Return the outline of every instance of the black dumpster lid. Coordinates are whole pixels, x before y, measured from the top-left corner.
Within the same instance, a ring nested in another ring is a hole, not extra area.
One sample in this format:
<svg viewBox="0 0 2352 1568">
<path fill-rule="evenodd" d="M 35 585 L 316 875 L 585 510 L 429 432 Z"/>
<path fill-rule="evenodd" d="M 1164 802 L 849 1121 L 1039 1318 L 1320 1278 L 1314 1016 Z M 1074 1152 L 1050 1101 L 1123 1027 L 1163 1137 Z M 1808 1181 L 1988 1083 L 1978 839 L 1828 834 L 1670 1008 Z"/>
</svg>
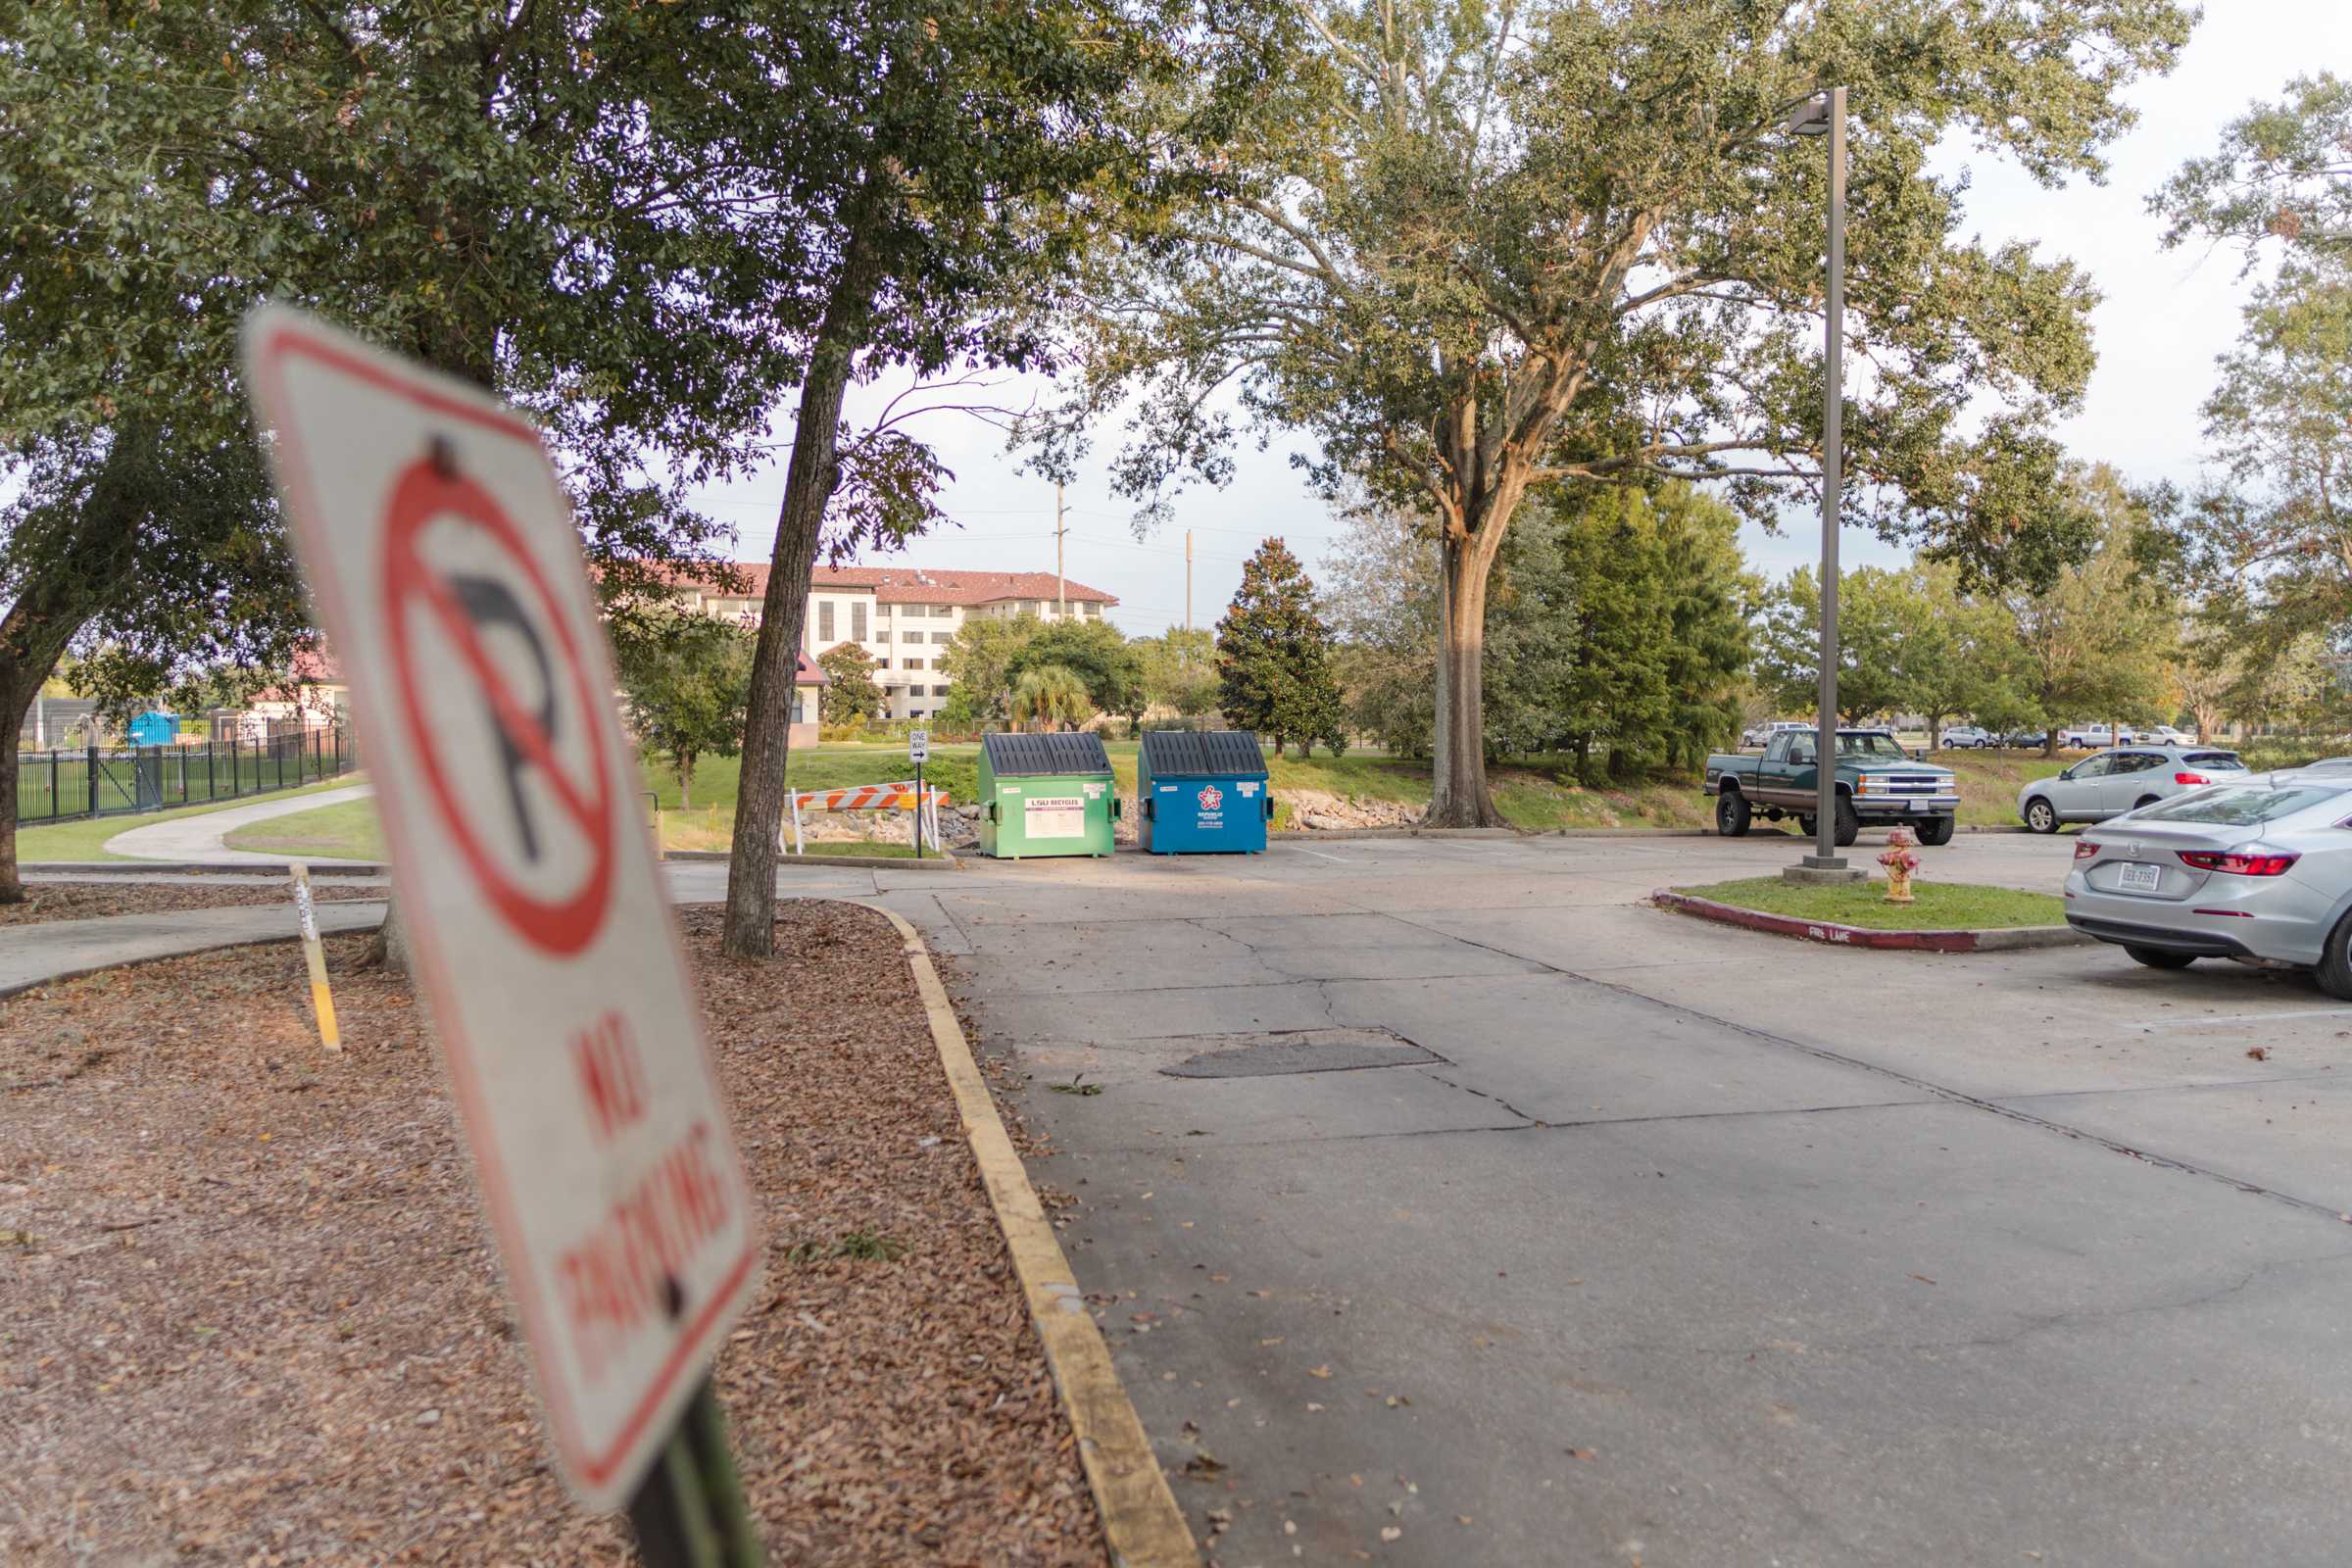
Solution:
<svg viewBox="0 0 2352 1568">
<path fill-rule="evenodd" d="M 998 777 L 1069 775 L 1111 772 L 1111 764 L 1099 734 L 1082 731 L 1046 734 L 988 733 L 982 737 L 986 760 L 992 772 Z"/>
<path fill-rule="evenodd" d="M 1255 733 L 1241 731 L 1201 732 L 1178 731 L 1145 731 L 1141 739 L 1147 768 L 1154 778 L 1200 776 L 1214 777 L 1263 775 L 1268 771 Z"/>
</svg>

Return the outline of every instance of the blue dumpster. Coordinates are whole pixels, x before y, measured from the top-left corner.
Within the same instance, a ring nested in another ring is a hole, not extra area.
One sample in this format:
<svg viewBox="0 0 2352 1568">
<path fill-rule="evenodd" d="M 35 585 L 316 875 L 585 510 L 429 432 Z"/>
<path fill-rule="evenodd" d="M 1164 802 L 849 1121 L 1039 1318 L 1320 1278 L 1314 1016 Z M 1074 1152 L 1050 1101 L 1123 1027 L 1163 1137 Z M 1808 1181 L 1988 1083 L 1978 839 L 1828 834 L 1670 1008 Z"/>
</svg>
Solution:
<svg viewBox="0 0 2352 1568">
<path fill-rule="evenodd" d="M 1146 731 L 1141 738 L 1138 766 L 1139 843 L 1152 854 L 1263 852 L 1273 808 L 1267 768 L 1256 735 L 1247 732 Z"/>
<path fill-rule="evenodd" d="M 174 742 L 177 726 L 176 715 L 155 710 L 138 713 L 128 724 L 126 738 L 132 747 L 170 746 Z"/>
</svg>

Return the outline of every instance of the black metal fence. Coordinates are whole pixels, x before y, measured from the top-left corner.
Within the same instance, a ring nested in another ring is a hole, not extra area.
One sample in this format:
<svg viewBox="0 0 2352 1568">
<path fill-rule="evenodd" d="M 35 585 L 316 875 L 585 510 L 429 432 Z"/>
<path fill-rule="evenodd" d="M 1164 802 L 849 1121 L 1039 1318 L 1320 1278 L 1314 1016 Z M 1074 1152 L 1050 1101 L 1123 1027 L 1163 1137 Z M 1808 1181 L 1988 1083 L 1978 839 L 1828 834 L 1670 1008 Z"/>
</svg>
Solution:
<svg viewBox="0 0 2352 1568">
<path fill-rule="evenodd" d="M 346 774 L 358 766 L 356 746 L 342 725 L 286 734 L 264 740 L 103 750 L 95 748 L 19 754 L 17 818 L 20 825 L 110 814 L 148 811 L 280 791 Z"/>
</svg>

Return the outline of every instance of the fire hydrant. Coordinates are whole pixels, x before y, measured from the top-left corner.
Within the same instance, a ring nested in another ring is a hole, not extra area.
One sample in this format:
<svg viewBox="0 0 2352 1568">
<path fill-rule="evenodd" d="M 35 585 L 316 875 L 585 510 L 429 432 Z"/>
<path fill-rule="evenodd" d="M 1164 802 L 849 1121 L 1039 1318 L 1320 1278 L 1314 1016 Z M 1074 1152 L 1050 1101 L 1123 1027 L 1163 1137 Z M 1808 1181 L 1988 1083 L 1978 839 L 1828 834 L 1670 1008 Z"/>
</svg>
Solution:
<svg viewBox="0 0 2352 1568">
<path fill-rule="evenodd" d="M 1917 841 L 1910 828 L 1897 826 L 1889 833 L 1887 850 L 1879 857 L 1879 863 L 1887 870 L 1887 890 L 1884 897 L 1886 903 L 1912 904 L 1911 878 L 1921 863 L 1913 849 Z"/>
</svg>

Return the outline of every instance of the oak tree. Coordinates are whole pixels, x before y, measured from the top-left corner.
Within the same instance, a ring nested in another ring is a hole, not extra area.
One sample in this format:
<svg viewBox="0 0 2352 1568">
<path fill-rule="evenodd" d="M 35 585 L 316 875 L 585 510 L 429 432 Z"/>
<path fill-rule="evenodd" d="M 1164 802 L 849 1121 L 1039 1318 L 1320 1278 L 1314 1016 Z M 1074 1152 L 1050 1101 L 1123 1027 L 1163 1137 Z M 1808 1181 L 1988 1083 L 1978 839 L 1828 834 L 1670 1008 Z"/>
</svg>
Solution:
<svg viewBox="0 0 2352 1568">
<path fill-rule="evenodd" d="M 2102 173 L 2101 148 L 2133 120 L 2122 89 L 2175 60 L 2192 17 L 2170 0 L 2045 0 L 2033 6 L 1785 5 L 1746 0 L 1301 1 L 1306 24 L 1245 135 L 1198 151 L 1223 174 L 1211 202 L 1134 237 L 1093 274 L 1081 331 L 1085 374 L 1054 417 L 1036 427 L 1047 465 L 1067 467 L 1095 425 L 1130 413 L 1114 474 L 1148 525 L 1187 478 L 1229 479 L 1231 442 L 1247 427 L 1311 436 L 1310 475 L 1335 496 L 1357 484 L 1427 515 L 1441 558 L 1434 823 L 1499 823 L 1484 773 L 1483 645 L 1490 580 L 1507 531 L 1533 487 L 1563 479 L 1630 482 L 1662 475 L 1714 483 L 1746 515 L 1765 518 L 1810 490 L 1818 474 L 1823 390 L 1819 338 L 1828 181 L 1822 148 L 1787 133 L 1791 107 L 1831 84 L 1851 89 L 1852 173 L 1844 425 L 1855 520 L 1957 558 L 1984 575 L 2046 584 L 2088 541 L 2043 501 L 2058 464 L 2045 424 L 2078 401 L 2090 368 L 2088 280 L 2067 261 L 1961 237 L 1963 175 L 1934 172 L 1931 152 L 1961 136 L 2048 182 Z"/>
</svg>

